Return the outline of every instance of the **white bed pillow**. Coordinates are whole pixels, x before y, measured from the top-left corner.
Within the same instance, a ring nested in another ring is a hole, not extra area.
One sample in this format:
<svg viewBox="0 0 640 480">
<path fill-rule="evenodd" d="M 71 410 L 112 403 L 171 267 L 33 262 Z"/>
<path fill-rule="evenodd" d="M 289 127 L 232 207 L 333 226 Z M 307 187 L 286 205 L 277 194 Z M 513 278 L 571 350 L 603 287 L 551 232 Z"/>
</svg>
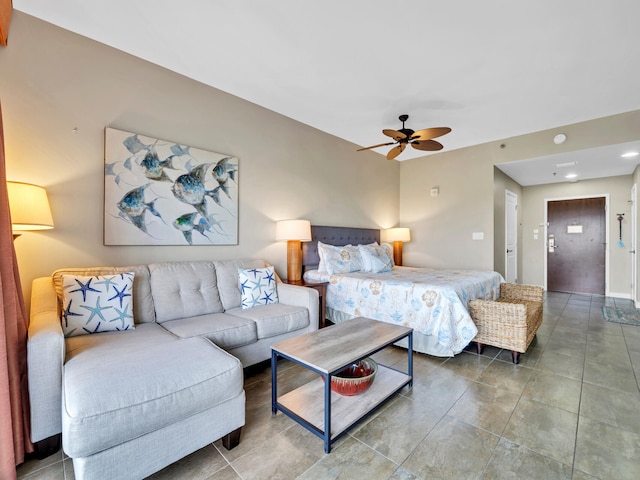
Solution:
<svg viewBox="0 0 640 480">
<path fill-rule="evenodd" d="M 363 271 L 374 273 L 382 273 L 391 271 L 394 265 L 393 260 L 392 247 L 388 244 L 383 244 L 374 246 L 366 245 L 359 245 L 359 248 L 363 263 Z"/>
<path fill-rule="evenodd" d="M 325 271 L 331 274 L 336 274 L 349 273 L 361 271 L 363 267 L 362 263 L 362 259 L 359 248 L 351 245 L 341 246 L 334 246 L 318 242 L 318 249 L 321 262 L 318 269 L 320 271 Z"/>
</svg>

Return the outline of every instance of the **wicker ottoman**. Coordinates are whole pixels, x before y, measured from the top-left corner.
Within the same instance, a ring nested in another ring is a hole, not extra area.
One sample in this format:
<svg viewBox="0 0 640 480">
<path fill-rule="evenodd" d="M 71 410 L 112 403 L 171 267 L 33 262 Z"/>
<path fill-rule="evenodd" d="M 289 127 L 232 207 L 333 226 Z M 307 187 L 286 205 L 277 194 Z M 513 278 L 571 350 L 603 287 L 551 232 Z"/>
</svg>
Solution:
<svg viewBox="0 0 640 480">
<path fill-rule="evenodd" d="M 500 287 L 500 297 L 497 301 L 475 300 L 470 301 L 470 314 L 478 329 L 478 333 L 474 339 L 479 354 L 485 344 L 511 350 L 513 363 L 519 363 L 519 353 L 525 353 L 542 321 L 543 314 L 543 288 L 538 286 L 502 283 Z"/>
</svg>

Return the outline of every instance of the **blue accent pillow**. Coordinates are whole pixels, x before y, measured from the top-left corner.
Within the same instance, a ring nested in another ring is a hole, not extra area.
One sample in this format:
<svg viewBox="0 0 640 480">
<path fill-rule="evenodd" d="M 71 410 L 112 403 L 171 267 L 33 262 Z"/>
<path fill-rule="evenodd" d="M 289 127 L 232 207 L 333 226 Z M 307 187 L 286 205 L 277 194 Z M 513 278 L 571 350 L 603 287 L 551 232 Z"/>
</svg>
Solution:
<svg viewBox="0 0 640 480">
<path fill-rule="evenodd" d="M 274 266 L 263 268 L 239 269 L 239 285 L 241 293 L 241 305 L 243 309 L 251 308 L 257 306 L 278 303 L 278 298 L 276 284 Z"/>
<path fill-rule="evenodd" d="M 360 245 L 359 248 L 363 262 L 363 271 L 367 272 L 378 273 L 388 272 L 391 271 L 394 265 L 393 260 L 392 248 L 387 244 L 381 244 L 383 245 L 376 246 Z"/>
<path fill-rule="evenodd" d="M 63 295 L 62 327 L 65 337 L 84 335 L 110 331 L 127 330 L 135 328 L 133 313 L 133 286 L 134 272 L 126 272 L 121 274 L 97 276 L 62 275 Z"/>
</svg>

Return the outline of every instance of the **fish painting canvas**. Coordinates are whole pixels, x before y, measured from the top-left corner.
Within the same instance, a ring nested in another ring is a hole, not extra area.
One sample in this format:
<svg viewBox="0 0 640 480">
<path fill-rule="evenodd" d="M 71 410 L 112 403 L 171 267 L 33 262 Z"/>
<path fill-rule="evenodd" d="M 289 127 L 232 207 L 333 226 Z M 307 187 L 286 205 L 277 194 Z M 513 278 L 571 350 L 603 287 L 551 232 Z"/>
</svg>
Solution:
<svg viewBox="0 0 640 480">
<path fill-rule="evenodd" d="M 104 237 L 105 245 L 238 245 L 238 158 L 231 156 L 107 127 L 105 131 L 105 192 Z"/>
</svg>

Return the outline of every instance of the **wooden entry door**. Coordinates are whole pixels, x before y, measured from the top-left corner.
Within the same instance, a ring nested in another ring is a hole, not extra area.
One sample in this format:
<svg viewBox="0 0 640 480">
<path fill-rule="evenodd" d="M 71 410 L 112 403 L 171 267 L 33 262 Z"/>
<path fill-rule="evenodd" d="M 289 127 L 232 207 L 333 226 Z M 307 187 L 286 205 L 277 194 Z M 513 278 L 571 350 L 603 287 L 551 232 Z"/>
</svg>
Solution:
<svg viewBox="0 0 640 480">
<path fill-rule="evenodd" d="M 552 291 L 605 295 L 606 226 L 605 197 L 580 199 L 549 201 L 547 205 L 548 234 L 547 243 L 547 290 Z"/>
</svg>

